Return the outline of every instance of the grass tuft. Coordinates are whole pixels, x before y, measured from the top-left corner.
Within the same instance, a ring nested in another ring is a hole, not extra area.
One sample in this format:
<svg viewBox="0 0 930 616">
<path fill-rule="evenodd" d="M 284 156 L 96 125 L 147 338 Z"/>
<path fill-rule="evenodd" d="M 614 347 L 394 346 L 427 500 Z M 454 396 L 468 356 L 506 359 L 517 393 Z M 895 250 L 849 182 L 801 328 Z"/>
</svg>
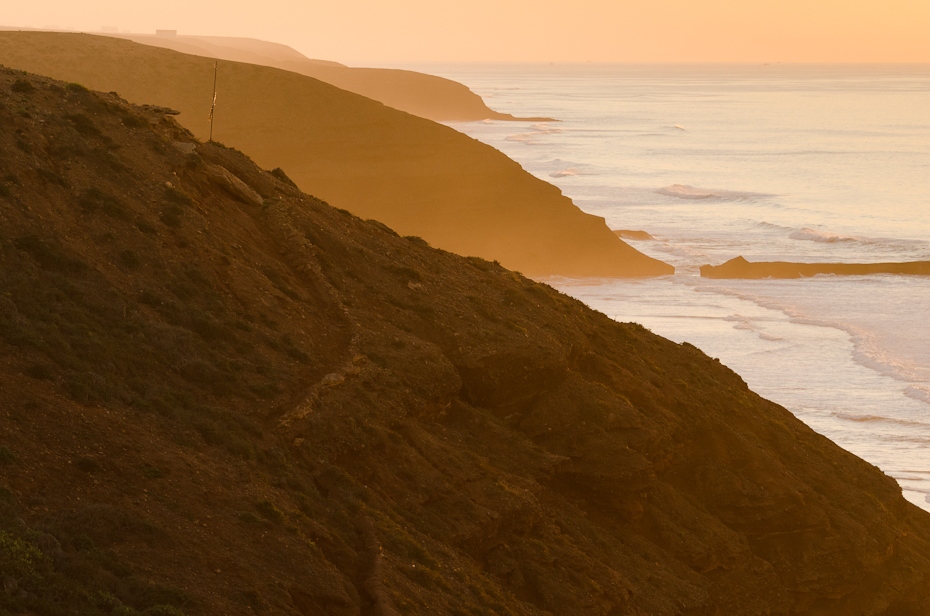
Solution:
<svg viewBox="0 0 930 616">
<path fill-rule="evenodd" d="M 101 132 L 89 117 L 84 114 L 68 114 L 64 117 L 70 121 L 79 134 L 86 137 L 97 137 L 101 136 Z"/>
<path fill-rule="evenodd" d="M 11 87 L 11 90 L 18 93 L 32 93 L 35 89 L 31 82 L 21 79 L 17 79 Z"/>
</svg>

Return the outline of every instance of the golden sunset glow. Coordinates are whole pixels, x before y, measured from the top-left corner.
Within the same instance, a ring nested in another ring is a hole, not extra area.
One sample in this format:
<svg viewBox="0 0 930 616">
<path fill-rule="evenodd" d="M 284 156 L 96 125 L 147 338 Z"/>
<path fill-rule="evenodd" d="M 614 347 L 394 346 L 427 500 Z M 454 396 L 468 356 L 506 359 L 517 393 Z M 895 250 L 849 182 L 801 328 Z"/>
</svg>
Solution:
<svg viewBox="0 0 930 616">
<path fill-rule="evenodd" d="M 157 28 L 177 29 L 180 33 L 246 36 L 287 43 L 309 56 L 352 62 L 449 61 L 810 62 L 930 62 L 930 3 L 925 0 L 825 0 L 741 1 L 729 0 L 630 2 L 591 0 L 568 3 L 560 0 L 440 2 L 430 0 L 315 2 L 280 0 L 258 3 L 232 2 L 189 2 L 129 3 L 110 0 L 78 4 L 59 0 L 6 6 L 0 25 L 11 27 L 57 28 L 98 31 L 104 26 L 135 32 L 150 32 Z"/>
<path fill-rule="evenodd" d="M 4 0 L 0 18 L 0 616 L 370 616 L 707 616 L 711 615 L 930 616 L 930 0 Z"/>
</svg>

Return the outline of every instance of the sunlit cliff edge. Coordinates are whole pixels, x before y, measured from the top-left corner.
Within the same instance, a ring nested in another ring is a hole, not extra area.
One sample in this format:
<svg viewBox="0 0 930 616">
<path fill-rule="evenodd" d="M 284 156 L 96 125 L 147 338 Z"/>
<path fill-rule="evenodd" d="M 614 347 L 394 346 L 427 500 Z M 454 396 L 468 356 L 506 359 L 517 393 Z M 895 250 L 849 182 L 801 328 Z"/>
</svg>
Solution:
<svg viewBox="0 0 930 616">
<path fill-rule="evenodd" d="M 265 168 L 282 167 L 300 187 L 333 204 L 365 218 L 376 218 L 404 235 L 419 235 L 436 246 L 458 253 L 491 259 L 532 276 L 652 276 L 672 273 L 673 267 L 639 253 L 611 232 L 602 218 L 585 214 L 555 187 L 532 176 L 500 152 L 443 125 L 411 115 L 303 75 L 268 67 L 227 61 L 220 63 L 214 139 L 243 150 Z M 207 139 L 213 82 L 213 60 L 108 37 L 60 33 L 0 32 L 0 63 L 106 91 L 115 91 L 132 102 L 157 104 L 180 110 L 179 121 L 201 139 Z"/>
<path fill-rule="evenodd" d="M 439 122 L 494 120 L 513 121 L 548 121 L 552 119 L 541 117 L 517 117 L 490 109 L 482 99 L 463 84 L 437 76 L 407 70 L 357 67 L 351 67 L 335 62 L 308 58 L 288 46 L 248 38 L 183 35 L 171 37 L 126 34 L 118 36 L 143 44 L 157 46 L 195 55 L 274 67 L 303 74 L 383 103 L 390 107 Z"/>
</svg>

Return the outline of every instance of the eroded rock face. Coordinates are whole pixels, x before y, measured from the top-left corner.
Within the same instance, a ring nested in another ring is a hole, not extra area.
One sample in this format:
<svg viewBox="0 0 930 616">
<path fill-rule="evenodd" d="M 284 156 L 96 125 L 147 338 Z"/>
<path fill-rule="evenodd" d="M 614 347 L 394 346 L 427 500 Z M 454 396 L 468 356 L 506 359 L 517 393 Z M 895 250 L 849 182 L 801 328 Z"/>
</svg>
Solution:
<svg viewBox="0 0 930 616">
<path fill-rule="evenodd" d="M 36 567 L 3 583 L 43 601 L 70 596 L 70 607 L 93 615 L 120 603 L 143 611 L 163 602 L 187 613 L 380 614 L 926 614 L 930 608 L 930 516 L 906 502 L 894 480 L 802 425 L 788 411 L 753 394 L 738 376 L 690 345 L 677 345 L 633 324 L 617 323 L 562 294 L 483 259 L 459 257 L 325 205 L 232 150 L 206 143 L 186 154 L 170 144 L 194 141 L 170 116 L 52 81 L 3 70 L 0 74 L 1 171 L 0 214 L 0 445 L 8 449 L 0 468 L 0 531 L 36 549 Z"/>
</svg>

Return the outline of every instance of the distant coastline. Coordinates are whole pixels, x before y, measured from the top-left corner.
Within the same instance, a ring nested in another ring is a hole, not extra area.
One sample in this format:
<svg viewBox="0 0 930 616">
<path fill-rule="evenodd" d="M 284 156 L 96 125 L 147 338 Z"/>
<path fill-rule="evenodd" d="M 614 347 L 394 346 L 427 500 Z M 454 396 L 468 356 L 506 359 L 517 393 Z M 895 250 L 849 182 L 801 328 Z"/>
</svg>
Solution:
<svg viewBox="0 0 930 616">
<path fill-rule="evenodd" d="M 860 276 L 865 275 L 888 274 L 930 276 L 930 261 L 871 263 L 858 264 L 842 263 L 805 263 L 783 262 L 750 262 L 741 256 L 717 266 L 705 265 L 700 268 L 700 275 L 705 278 L 728 279 L 755 279 L 768 278 L 791 279 L 823 275 Z"/>
</svg>

